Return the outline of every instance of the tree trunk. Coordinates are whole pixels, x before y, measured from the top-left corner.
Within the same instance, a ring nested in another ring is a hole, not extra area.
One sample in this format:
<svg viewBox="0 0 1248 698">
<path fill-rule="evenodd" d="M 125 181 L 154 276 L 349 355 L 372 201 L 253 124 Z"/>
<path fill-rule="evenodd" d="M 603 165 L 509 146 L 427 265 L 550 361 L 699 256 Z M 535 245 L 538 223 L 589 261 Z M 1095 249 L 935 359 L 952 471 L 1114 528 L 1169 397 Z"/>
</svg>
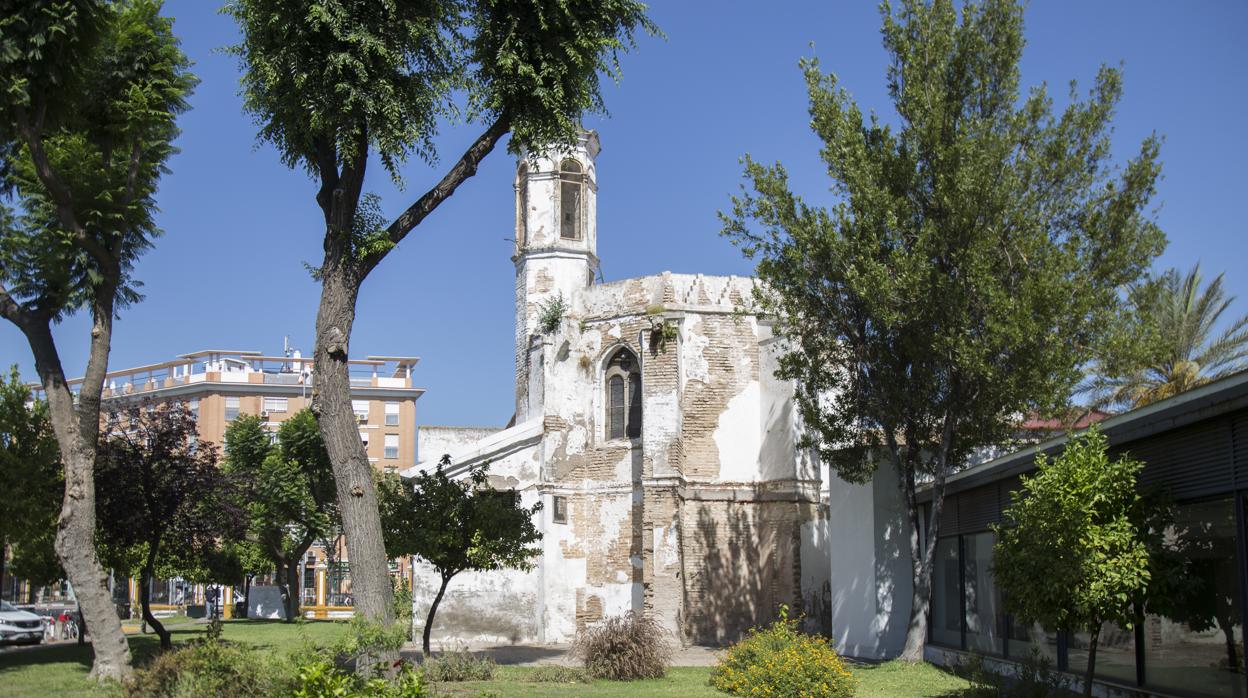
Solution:
<svg viewBox="0 0 1248 698">
<path fill-rule="evenodd" d="M 142 572 L 140 599 L 143 616 L 145 623 L 153 628 L 160 640 L 162 650 L 172 649 L 171 636 L 169 632 L 152 613 L 150 607 L 150 587 L 154 572 L 154 566 L 158 545 L 152 545 L 147 561 Z"/>
<path fill-rule="evenodd" d="M 350 380 L 347 361 L 349 339 L 355 315 L 357 284 L 350 278 L 354 272 L 328 251 L 322 273 L 323 289 L 317 319 L 314 363 L 316 373 L 313 395 L 313 408 L 332 464 L 351 572 L 356 614 L 387 627 L 393 623 L 392 592 L 383 540 L 373 469 L 363 448 L 350 396 Z"/>
<path fill-rule="evenodd" d="M 286 566 L 287 571 L 286 582 L 288 590 L 286 610 L 287 622 L 291 622 L 300 615 L 300 595 L 302 590 L 300 582 L 300 577 L 301 565 L 294 562 L 292 562 Z"/>
<path fill-rule="evenodd" d="M 1234 635 L 1234 625 L 1227 619 L 1219 618 L 1218 622 L 1224 635 L 1228 662 L 1228 670 L 1234 673 L 1240 673 L 1241 668 L 1239 663 Z"/>
<path fill-rule="evenodd" d="M 246 573 L 244 577 L 244 610 L 243 617 L 248 617 L 250 610 L 250 591 L 253 578 L 253 574 Z"/>
<path fill-rule="evenodd" d="M 99 423 L 99 406 L 111 335 L 112 311 L 110 306 L 95 312 L 88 369 L 79 393 L 80 407 L 76 407 L 67 384 L 51 332 L 47 325 L 21 327 L 31 347 L 47 400 L 50 418 L 60 451 L 64 474 L 64 493 L 55 542 L 55 549 L 86 621 L 92 629 L 93 665 L 89 675 L 97 680 L 124 680 L 131 672 L 131 654 L 108 588 L 108 576 L 98 559 L 95 547 L 96 514 L 94 472 Z"/>
<path fill-rule="evenodd" d="M 4 598 L 6 571 L 7 565 L 8 544 L 3 534 L 0 534 L 0 601 Z"/>
<path fill-rule="evenodd" d="M 422 635 L 422 648 L 424 659 L 428 660 L 431 652 L 430 645 L 431 631 L 433 626 L 435 615 L 449 583 L 452 577 L 444 575 L 439 589 L 430 606 Z"/>
<path fill-rule="evenodd" d="M 920 539 L 920 510 L 914 495 L 913 475 L 899 474 L 903 480 L 904 500 L 909 528 L 909 544 L 912 566 L 912 598 L 905 643 L 900 659 L 910 662 L 923 662 L 928 630 L 927 626 L 931 591 L 931 582 L 940 511 L 943 507 L 944 491 L 943 480 L 938 483 L 939 487 L 933 487 L 932 510 L 928 520 L 926 542 Z"/>
<path fill-rule="evenodd" d="M 1083 695 L 1089 698 L 1092 694 L 1092 689 L 1093 679 L 1095 672 L 1095 665 L 1097 649 L 1102 623 L 1098 621 L 1093 623 L 1089 630 L 1090 634 L 1088 660 L 1084 678 Z"/>
</svg>

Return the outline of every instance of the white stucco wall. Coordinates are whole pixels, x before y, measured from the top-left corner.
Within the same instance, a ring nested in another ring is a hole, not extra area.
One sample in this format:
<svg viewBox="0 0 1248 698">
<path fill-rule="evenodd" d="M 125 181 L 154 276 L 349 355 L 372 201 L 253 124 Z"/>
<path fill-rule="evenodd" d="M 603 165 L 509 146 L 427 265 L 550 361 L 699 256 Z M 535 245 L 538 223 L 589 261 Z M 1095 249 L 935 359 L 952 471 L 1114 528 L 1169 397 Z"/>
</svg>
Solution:
<svg viewBox="0 0 1248 698">
<path fill-rule="evenodd" d="M 847 483 L 831 473 L 828 490 L 830 573 L 832 632 L 838 651 L 849 656 L 874 659 L 890 658 L 899 654 L 903 646 L 912 588 L 910 575 L 907 530 L 900 509 L 895 473 L 890 465 L 881 464 L 871 483 L 860 485 Z"/>
</svg>

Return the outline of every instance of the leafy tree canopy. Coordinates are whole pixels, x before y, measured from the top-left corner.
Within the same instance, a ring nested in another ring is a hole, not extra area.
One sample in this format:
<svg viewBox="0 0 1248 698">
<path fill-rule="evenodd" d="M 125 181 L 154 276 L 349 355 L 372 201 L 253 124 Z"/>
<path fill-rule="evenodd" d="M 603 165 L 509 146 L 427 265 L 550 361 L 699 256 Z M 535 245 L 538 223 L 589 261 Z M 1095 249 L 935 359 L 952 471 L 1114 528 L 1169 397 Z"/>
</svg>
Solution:
<svg viewBox="0 0 1248 698">
<path fill-rule="evenodd" d="M 1219 328 L 1235 297 L 1226 295 L 1223 285 L 1224 274 L 1219 274 L 1202 288 L 1203 278 L 1198 264 L 1183 275 L 1176 269 L 1170 269 L 1134 289 L 1132 300 L 1141 323 L 1137 344 L 1143 349 L 1125 357 L 1111 356 L 1118 361 L 1102 361 L 1095 366 L 1089 389 L 1095 405 L 1134 408 L 1167 398 L 1245 369 L 1248 365 L 1248 314 L 1228 320 Z"/>
<path fill-rule="evenodd" d="M 169 635 L 149 612 L 146 583 L 159 571 L 197 577 L 213 564 L 223 542 L 241 537 L 246 527 L 246 512 L 237 505 L 239 498 L 234 478 L 217 467 L 216 446 L 199 439 L 193 414 L 181 403 L 133 404 L 111 413 L 97 459 L 98 528 L 105 549 L 122 558 L 114 566 L 124 569 L 139 569 L 142 582 L 141 597 L 145 619 L 156 628 L 164 647 L 169 647 Z"/>
<path fill-rule="evenodd" d="M 1024 413 L 1053 413 L 1067 405 L 1084 366 L 1123 326 L 1122 290 L 1142 276 L 1165 242 L 1146 210 L 1160 170 L 1158 137 L 1146 138 L 1135 157 L 1119 169 L 1110 160 L 1111 122 L 1121 91 L 1120 71 L 1102 67 L 1086 96 L 1071 86 L 1068 106 L 1056 113 L 1044 85 L 1021 94 L 1019 68 L 1023 47 L 1023 7 L 1012 0 L 968 2 L 904 0 L 883 5 L 883 44 L 890 57 L 886 80 L 896 114 L 894 124 L 865 114 L 833 74 L 824 74 L 814 58 L 802 61 L 809 97 L 809 116 L 832 185 L 827 203 L 810 204 L 792 191 L 785 168 L 745 157 L 745 184 L 723 219 L 723 232 L 757 263 L 759 309 L 778 318 L 777 332 L 786 341 L 778 376 L 796 381 L 796 402 L 810 436 L 805 440 L 848 481 L 869 481 L 882 455 L 896 467 L 912 532 L 920 529 L 914 491 L 919 478 L 930 478 L 934 487 L 926 548 L 910 536 L 915 592 L 904 658 L 921 659 L 932 559 L 946 477 L 980 447 L 1008 443 Z"/>
<path fill-rule="evenodd" d="M 1135 482 L 1141 463 L 1124 456 L 1112 461 L 1108 458 L 1106 437 L 1094 428 L 1069 440 L 1060 456 L 1052 460 L 1043 453 L 1036 458 L 1037 474 L 1022 477 L 1022 488 L 1011 493 L 1011 503 L 1004 513 L 1004 523 L 994 527 L 999 540 L 994 548 L 993 575 L 1003 594 L 1007 608 L 1024 623 L 1036 622 L 1068 631 L 1089 630 L 1092 639 L 1085 692 L 1088 696 L 1095 663 L 1095 645 L 1104 621 L 1131 628 L 1136 618 L 1137 604 L 1148 593 L 1153 567 L 1150 551 L 1155 548 L 1155 533 L 1141 525 L 1145 520 Z"/>
<path fill-rule="evenodd" d="M 433 473 L 422 471 L 408 481 L 394 475 L 383 476 L 378 487 L 386 553 L 391 557 L 415 555 L 432 565 L 442 577 L 441 586 L 431 606 L 425 626 L 424 649 L 428 654 L 430 632 L 437 607 L 451 579 L 460 572 L 506 569 L 532 569 L 534 557 L 540 553 L 540 534 L 532 520 L 542 507 L 540 502 L 527 508 L 520 505 L 518 492 L 498 491 L 489 486 L 488 463 L 473 466 L 456 478 L 447 475 L 450 459 L 445 456 Z"/>
<path fill-rule="evenodd" d="M 156 187 L 170 157 L 178 151 L 172 144 L 179 132 L 174 119 L 188 108 L 187 98 L 196 81 L 171 29 L 171 20 L 160 16 L 159 1 L 92 2 L 88 0 L 31 0 L 6 11 L 0 26 L 0 84 L 7 96 L 0 104 L 0 189 L 15 198 L 20 210 L 5 208 L 0 217 L 0 278 L 11 297 L 34 315 L 55 321 L 92 300 L 102 291 L 122 305 L 138 300 L 139 283 L 131 275 L 133 264 L 160 232 L 154 221 Z"/>
<path fill-rule="evenodd" d="M 50 584 L 64 576 L 53 546 L 63 488 L 63 479 L 59 453 L 48 417 L 46 403 L 36 400 L 13 366 L 6 381 L 0 381 L 0 492 L 5 493 L 0 499 L 0 555 L 6 546 L 12 553 L 6 572 L 25 579 L 35 585 Z"/>
</svg>

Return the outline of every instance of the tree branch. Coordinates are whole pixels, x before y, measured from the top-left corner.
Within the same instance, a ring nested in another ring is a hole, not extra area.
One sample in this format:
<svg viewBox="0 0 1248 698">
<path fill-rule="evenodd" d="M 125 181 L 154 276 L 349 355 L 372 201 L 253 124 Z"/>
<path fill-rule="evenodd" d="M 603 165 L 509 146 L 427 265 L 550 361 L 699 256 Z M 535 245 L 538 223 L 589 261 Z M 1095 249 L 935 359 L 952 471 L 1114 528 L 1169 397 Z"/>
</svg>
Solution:
<svg viewBox="0 0 1248 698">
<path fill-rule="evenodd" d="M 423 195 L 387 227 L 386 234 L 393 245 L 400 243 L 409 232 L 418 225 L 444 201 L 465 181 L 475 175 L 480 162 L 492 151 L 499 141 L 510 129 L 511 115 L 504 111 L 472 144 L 439 182 Z M 372 253 L 361 262 L 361 278 L 367 275 L 387 254 L 386 250 Z"/>
<path fill-rule="evenodd" d="M 21 330 L 25 331 L 26 327 L 32 322 L 33 318 L 32 314 L 24 307 L 15 300 L 12 297 L 2 283 L 0 283 L 0 316 L 8 320 Z"/>
</svg>

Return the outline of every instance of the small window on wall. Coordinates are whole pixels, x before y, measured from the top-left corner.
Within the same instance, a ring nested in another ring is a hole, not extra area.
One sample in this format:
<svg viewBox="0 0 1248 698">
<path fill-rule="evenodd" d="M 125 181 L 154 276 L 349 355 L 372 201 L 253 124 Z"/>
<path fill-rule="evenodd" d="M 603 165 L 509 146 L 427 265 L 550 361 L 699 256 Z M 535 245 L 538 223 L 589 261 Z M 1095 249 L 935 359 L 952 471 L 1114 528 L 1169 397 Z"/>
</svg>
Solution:
<svg viewBox="0 0 1248 698">
<path fill-rule="evenodd" d="M 399 426 L 400 406 L 398 402 L 385 402 L 385 426 Z"/>
<path fill-rule="evenodd" d="M 358 422 L 367 422 L 369 415 L 369 400 L 352 400 L 352 406 Z"/>
<path fill-rule="evenodd" d="M 567 523 L 567 519 L 568 509 L 566 496 L 560 495 L 554 495 L 552 499 L 552 520 L 556 523 Z"/>
<path fill-rule="evenodd" d="M 191 399 L 188 403 L 188 408 L 193 418 L 197 421 L 199 416 L 199 399 Z"/>
<path fill-rule="evenodd" d="M 235 420 L 238 417 L 240 409 L 240 397 L 225 397 L 225 418 L 226 422 Z"/>
<path fill-rule="evenodd" d="M 359 434 L 362 443 L 366 452 L 368 448 L 369 444 L 369 436 L 368 432 L 360 431 Z"/>
<path fill-rule="evenodd" d="M 281 412 L 283 413 L 288 411 L 288 398 L 265 397 L 263 403 L 263 411 L 270 413 Z"/>
<path fill-rule="evenodd" d="M 399 456 L 399 435 L 395 434 L 386 434 L 384 438 L 384 457 L 387 459 L 397 459 Z"/>
</svg>

